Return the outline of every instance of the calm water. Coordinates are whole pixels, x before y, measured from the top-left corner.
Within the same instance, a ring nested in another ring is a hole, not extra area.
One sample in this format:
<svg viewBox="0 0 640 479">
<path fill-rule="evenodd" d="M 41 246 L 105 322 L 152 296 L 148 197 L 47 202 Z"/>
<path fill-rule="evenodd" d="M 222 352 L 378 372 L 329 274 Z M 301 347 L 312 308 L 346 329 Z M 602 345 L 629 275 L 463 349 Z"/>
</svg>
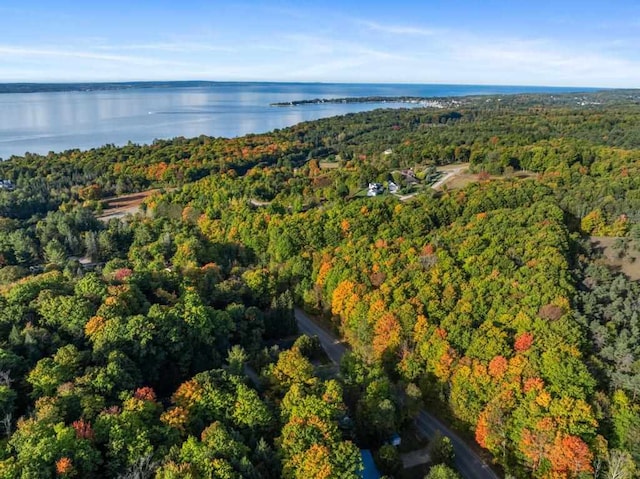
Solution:
<svg viewBox="0 0 640 479">
<path fill-rule="evenodd" d="M 120 145 L 129 142 L 148 143 L 157 138 L 169 138 L 177 136 L 194 137 L 202 134 L 227 137 L 263 132 L 292 125 L 299 122 L 348 113 L 393 106 L 389 104 L 340 104 L 304 105 L 293 107 L 270 107 L 269 103 L 306 99 L 363 96 L 452 96 L 533 92 L 558 93 L 577 90 L 558 88 L 488 86 L 437 85 L 239 83 L 238 83 L 220 83 L 202 87 L 177 86 L 166 88 L 134 89 L 105 91 L 0 94 L 0 158 L 8 158 L 12 155 L 21 155 L 28 151 L 41 154 L 75 148 L 87 149 L 109 143 Z"/>
</svg>

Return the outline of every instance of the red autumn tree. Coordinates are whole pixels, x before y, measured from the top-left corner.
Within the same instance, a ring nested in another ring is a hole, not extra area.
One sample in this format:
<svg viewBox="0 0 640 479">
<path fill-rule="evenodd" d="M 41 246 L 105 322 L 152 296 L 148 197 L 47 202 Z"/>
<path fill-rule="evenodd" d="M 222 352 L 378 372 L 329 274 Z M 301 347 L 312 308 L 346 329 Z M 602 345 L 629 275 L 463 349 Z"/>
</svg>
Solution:
<svg viewBox="0 0 640 479">
<path fill-rule="evenodd" d="M 72 426 L 76 433 L 76 437 L 79 439 L 93 439 L 94 435 L 94 431 L 92 429 L 90 422 L 80 419 L 73 422 Z"/>
<path fill-rule="evenodd" d="M 533 334 L 529 333 L 530 332 L 525 332 L 516 337 L 514 345 L 514 349 L 518 352 L 523 352 L 528 350 L 532 346 L 534 338 Z"/>
<path fill-rule="evenodd" d="M 130 277 L 133 273 L 132 269 L 126 268 L 119 268 L 114 274 L 114 279 L 117 281 L 121 282 Z"/>
<path fill-rule="evenodd" d="M 155 401 L 156 399 L 156 395 L 152 387 L 143 387 L 137 389 L 134 394 L 134 397 L 141 400 L 148 401 Z"/>
</svg>

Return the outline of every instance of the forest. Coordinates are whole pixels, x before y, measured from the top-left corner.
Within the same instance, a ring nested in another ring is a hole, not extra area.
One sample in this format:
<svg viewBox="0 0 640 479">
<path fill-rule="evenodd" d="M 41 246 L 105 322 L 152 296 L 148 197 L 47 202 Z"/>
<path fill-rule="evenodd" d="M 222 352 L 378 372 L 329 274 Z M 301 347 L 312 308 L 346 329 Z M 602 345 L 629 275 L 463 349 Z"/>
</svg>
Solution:
<svg viewBox="0 0 640 479">
<path fill-rule="evenodd" d="M 614 237 L 617 258 L 631 268 L 640 249 L 640 93 L 633 90 L 574 95 L 521 95 L 456 99 L 445 108 L 386 109 L 319 120 L 264 134 L 227 139 L 202 136 L 38 155 L 15 156 L 0 164 L 0 178 L 16 186 L 0 191 L 0 478 L 96 477 L 101 478 L 359 478 L 362 469 L 361 448 L 373 451 L 378 468 L 388 477 L 457 477 L 445 440 L 430 438 L 431 468 L 403 472 L 398 449 L 388 443 L 394 433 L 409 438 L 421 408 L 438 415 L 487 458 L 500 477 L 633 479 L 640 469 L 640 286 L 592 246 L 592 237 Z M 361 195 L 369 183 L 397 181 L 401 193 L 410 188 L 399 172 L 423 172 L 454 164 L 466 165 L 473 180 L 456 187 L 427 188 L 408 198 L 388 193 L 372 198 Z M 316 338 L 299 334 L 294 313 L 299 307 L 344 339 L 351 349 L 337 369 L 331 366 Z M 158 188 L 135 214 L 106 221 L 99 219 L 105 198 Z"/>
</svg>

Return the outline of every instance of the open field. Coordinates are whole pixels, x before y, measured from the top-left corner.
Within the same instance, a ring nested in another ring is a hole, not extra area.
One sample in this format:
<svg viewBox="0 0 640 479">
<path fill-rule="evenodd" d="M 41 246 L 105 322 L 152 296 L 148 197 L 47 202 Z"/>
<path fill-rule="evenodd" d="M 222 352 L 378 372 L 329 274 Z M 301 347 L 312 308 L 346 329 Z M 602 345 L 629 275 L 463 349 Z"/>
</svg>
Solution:
<svg viewBox="0 0 640 479">
<path fill-rule="evenodd" d="M 623 273 L 630 279 L 635 281 L 640 280 L 640 253 L 631 249 L 625 256 L 620 257 L 612 245 L 620 238 L 610 237 L 597 237 L 593 236 L 590 238 L 592 246 L 602 254 L 602 258 L 598 260 L 612 269 Z"/>
<path fill-rule="evenodd" d="M 466 170 L 461 170 L 448 180 L 446 183 L 448 189 L 460 189 L 465 187 L 471 183 L 481 181 L 481 175 L 474 173 L 470 173 L 467 168 Z M 508 175 L 491 175 L 486 178 L 486 180 L 502 180 L 512 178 L 522 179 L 527 178 L 536 178 L 537 173 L 526 171 L 518 171 Z M 438 171 L 446 171 L 445 168 L 450 168 L 464 166 L 462 165 L 446 165 L 448 166 L 438 168 Z"/>
<path fill-rule="evenodd" d="M 320 161 L 319 164 L 319 168 L 322 169 L 330 170 L 332 169 L 336 169 L 340 167 L 340 163 L 336 161 L 334 162 L 324 161 Z"/>
</svg>

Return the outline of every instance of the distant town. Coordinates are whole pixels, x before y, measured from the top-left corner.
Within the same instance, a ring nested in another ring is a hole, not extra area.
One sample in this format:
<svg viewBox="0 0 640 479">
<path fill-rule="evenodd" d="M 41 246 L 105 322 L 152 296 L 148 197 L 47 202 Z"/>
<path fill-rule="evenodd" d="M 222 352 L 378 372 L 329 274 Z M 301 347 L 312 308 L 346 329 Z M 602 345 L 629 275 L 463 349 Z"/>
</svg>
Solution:
<svg viewBox="0 0 640 479">
<path fill-rule="evenodd" d="M 330 103 L 328 104 L 345 103 L 405 103 L 418 105 L 423 107 L 442 108 L 455 105 L 457 101 L 448 99 L 437 99 L 424 97 L 406 96 L 366 96 L 364 97 L 325 98 L 318 98 L 285 102 L 279 102 L 271 103 L 270 106 L 282 107 Z"/>
</svg>

